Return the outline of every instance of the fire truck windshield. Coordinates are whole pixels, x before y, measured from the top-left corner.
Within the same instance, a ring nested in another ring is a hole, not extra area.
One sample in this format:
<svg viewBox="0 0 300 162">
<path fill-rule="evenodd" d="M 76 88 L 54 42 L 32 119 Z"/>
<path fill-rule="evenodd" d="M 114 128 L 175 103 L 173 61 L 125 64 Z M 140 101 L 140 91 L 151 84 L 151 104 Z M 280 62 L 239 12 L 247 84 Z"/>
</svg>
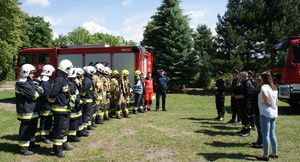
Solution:
<svg viewBox="0 0 300 162">
<path fill-rule="evenodd" d="M 35 55 L 31 54 L 25 54 L 23 53 L 19 55 L 19 62 L 18 60 L 19 65 L 22 65 L 26 63 L 33 64 L 37 63 L 36 62 Z"/>
<path fill-rule="evenodd" d="M 281 49 L 277 49 L 275 52 L 275 61 L 273 65 L 273 67 L 277 67 L 281 68 L 279 67 L 284 67 L 288 52 L 288 49 L 287 48 L 283 48 Z"/>
</svg>

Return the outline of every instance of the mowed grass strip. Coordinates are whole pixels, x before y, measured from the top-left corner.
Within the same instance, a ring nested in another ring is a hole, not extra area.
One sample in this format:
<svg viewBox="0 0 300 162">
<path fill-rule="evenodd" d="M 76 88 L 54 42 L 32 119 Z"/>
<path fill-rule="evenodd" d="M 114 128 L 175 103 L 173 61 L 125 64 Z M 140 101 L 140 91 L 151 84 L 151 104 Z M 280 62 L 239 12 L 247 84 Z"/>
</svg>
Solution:
<svg viewBox="0 0 300 162">
<path fill-rule="evenodd" d="M 35 150 L 36 154 L 30 157 L 25 157 L 18 154 L 17 138 L 19 122 L 16 120 L 15 109 L 9 110 L 0 108 L 0 161 L 102 161 L 246 161 L 253 156 L 262 154 L 262 150 L 250 148 L 250 144 L 256 140 L 256 131 L 251 132 L 250 137 L 239 137 L 234 134 L 240 129 L 241 125 L 236 126 L 225 123 L 230 119 L 229 97 L 226 98 L 226 113 L 224 122 L 220 122 L 213 120 L 216 115 L 214 100 L 214 96 L 202 96 L 178 94 L 169 94 L 167 97 L 167 112 L 155 112 L 153 111 L 141 114 L 131 115 L 131 118 L 118 120 L 114 119 L 98 126 L 88 138 L 81 138 L 81 143 L 71 143 L 74 147 L 73 151 L 64 152 L 66 157 L 62 159 L 57 158 L 51 154 L 51 149 L 52 145 L 42 144 L 40 149 Z M 293 109 L 283 103 L 280 103 L 280 115 L 278 119 L 276 128 L 279 145 L 279 161 L 299 161 L 300 157 L 300 128 L 298 125 L 300 118 L 300 110 Z M 0 96 L 3 95 L 1 91 Z"/>
</svg>

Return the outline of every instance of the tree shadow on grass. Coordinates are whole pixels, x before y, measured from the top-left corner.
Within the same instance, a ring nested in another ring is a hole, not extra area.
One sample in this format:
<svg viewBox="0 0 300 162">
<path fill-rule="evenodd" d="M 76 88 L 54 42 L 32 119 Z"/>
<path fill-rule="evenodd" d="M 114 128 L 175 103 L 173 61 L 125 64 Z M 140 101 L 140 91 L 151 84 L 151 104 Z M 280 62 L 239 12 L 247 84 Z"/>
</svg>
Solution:
<svg viewBox="0 0 300 162">
<path fill-rule="evenodd" d="M 219 159 L 230 159 L 241 160 L 243 159 L 245 160 L 249 159 L 247 160 L 254 158 L 254 156 L 253 155 L 249 155 L 240 153 L 197 153 L 198 156 L 203 156 L 206 160 L 211 161 L 215 161 Z"/>
<path fill-rule="evenodd" d="M 229 132 L 219 131 L 215 131 L 207 129 L 203 129 L 201 130 L 193 131 L 196 133 L 200 133 L 205 134 L 211 136 L 215 136 L 219 135 L 224 136 L 234 136 L 237 134 L 234 132 Z"/>
<path fill-rule="evenodd" d="M 224 125 L 211 125 L 209 126 L 202 126 L 200 127 L 208 128 L 212 128 L 222 130 L 235 130 L 240 128 L 236 127 L 231 127 Z"/>
<path fill-rule="evenodd" d="M 17 154 L 20 154 L 19 149 L 19 148 L 18 144 L 6 143 L 0 143 L 0 152 L 5 152 Z M 38 148 L 29 149 L 36 153 L 40 155 L 52 155 L 52 150 L 51 148 L 43 147 L 36 147 Z M 18 135 L 14 134 L 16 135 L 5 135 L 0 138 L 1 139 L 12 141 L 18 142 Z"/>
<path fill-rule="evenodd" d="M 204 144 L 213 146 L 214 147 L 244 147 L 251 146 L 247 143 L 240 143 L 228 142 L 214 141 L 211 143 L 205 142 Z"/>
<path fill-rule="evenodd" d="M 300 110 L 296 108 L 293 108 L 289 106 L 279 106 L 278 109 L 278 114 L 281 115 L 300 115 Z"/>
<path fill-rule="evenodd" d="M 13 141 L 18 141 L 18 135 L 14 134 L 15 135 L 5 135 L 0 138 L 3 139 Z"/>
<path fill-rule="evenodd" d="M 6 103 L 15 104 L 16 102 L 15 97 L 10 97 L 12 98 L 6 98 L 0 99 L 0 103 Z"/>
<path fill-rule="evenodd" d="M 192 120 L 199 121 L 210 121 L 215 119 L 211 118 L 197 118 L 193 117 L 190 117 L 186 118 L 179 118 L 182 119 Z"/>
</svg>

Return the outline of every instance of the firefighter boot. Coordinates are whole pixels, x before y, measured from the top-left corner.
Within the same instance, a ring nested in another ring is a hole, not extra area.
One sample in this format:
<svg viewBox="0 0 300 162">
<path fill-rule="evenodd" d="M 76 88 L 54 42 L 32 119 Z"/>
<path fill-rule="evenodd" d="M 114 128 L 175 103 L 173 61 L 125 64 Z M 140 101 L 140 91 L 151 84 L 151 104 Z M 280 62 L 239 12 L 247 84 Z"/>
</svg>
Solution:
<svg viewBox="0 0 300 162">
<path fill-rule="evenodd" d="M 28 147 L 26 147 L 20 146 L 20 151 L 22 155 L 27 156 L 33 155 L 33 152 L 28 150 Z"/>
<path fill-rule="evenodd" d="M 62 152 L 62 146 L 54 145 L 53 146 L 53 151 L 55 155 L 56 156 L 60 158 L 64 157 L 63 153 Z"/>
<path fill-rule="evenodd" d="M 123 111 L 123 116 L 126 118 L 130 118 L 129 115 L 129 110 L 125 107 Z"/>
<path fill-rule="evenodd" d="M 104 120 L 110 120 L 109 113 L 110 112 L 106 110 L 104 113 Z"/>
<path fill-rule="evenodd" d="M 104 113 L 103 112 L 99 112 L 101 113 L 98 113 L 96 117 L 96 122 L 95 120 L 96 124 L 103 124 L 104 123 L 103 120 Z"/>
<path fill-rule="evenodd" d="M 69 143 L 68 142 L 64 142 L 62 146 L 62 149 L 67 151 L 72 150 L 73 150 L 73 149 Z"/>
<path fill-rule="evenodd" d="M 117 119 L 121 119 L 121 111 L 116 111 L 116 117 Z"/>
</svg>

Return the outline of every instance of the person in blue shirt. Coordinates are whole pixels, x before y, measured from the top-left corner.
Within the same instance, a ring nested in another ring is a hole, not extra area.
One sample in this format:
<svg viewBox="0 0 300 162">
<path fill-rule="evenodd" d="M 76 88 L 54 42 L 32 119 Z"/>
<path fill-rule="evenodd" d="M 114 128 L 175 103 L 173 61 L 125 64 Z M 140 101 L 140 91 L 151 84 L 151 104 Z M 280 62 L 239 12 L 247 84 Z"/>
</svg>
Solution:
<svg viewBox="0 0 300 162">
<path fill-rule="evenodd" d="M 160 101 L 160 97 L 162 97 L 162 111 L 167 111 L 166 108 L 166 98 L 167 84 L 169 79 L 165 76 L 164 75 L 165 71 L 162 69 L 160 69 L 159 71 L 158 69 L 159 75 L 155 80 L 156 90 L 156 106 L 155 111 L 158 111 L 159 109 Z"/>
</svg>

